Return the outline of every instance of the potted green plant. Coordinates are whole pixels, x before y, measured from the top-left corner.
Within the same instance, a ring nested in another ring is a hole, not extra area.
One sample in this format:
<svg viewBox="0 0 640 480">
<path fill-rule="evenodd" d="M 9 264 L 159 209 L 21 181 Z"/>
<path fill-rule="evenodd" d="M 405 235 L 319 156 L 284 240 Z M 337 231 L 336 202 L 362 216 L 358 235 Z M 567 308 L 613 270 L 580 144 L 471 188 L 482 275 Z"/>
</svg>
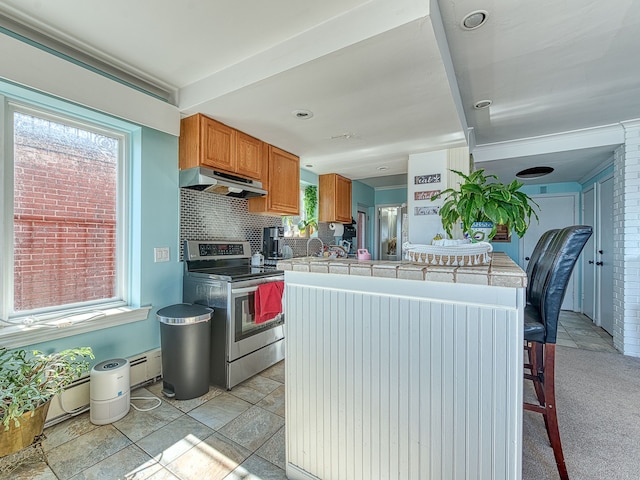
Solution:
<svg viewBox="0 0 640 480">
<path fill-rule="evenodd" d="M 301 220 L 298 224 L 298 228 L 301 236 L 308 236 L 314 233 L 317 228 L 317 222 L 314 218 L 310 220 Z"/>
<path fill-rule="evenodd" d="M 304 193 L 303 202 L 305 217 L 298 224 L 298 228 L 302 236 L 313 234 L 315 230 L 317 230 L 318 225 L 316 216 L 316 210 L 318 201 L 317 194 L 317 186 L 313 185 L 310 185 L 305 188 Z"/>
<path fill-rule="evenodd" d="M 0 419 L 4 428 L 0 428 L 0 457 L 16 452 L 30 445 L 36 437 L 42 434 L 44 424 L 50 401 L 53 396 L 62 392 L 64 388 L 90 369 L 88 359 L 95 359 L 90 347 L 83 347 L 65 350 L 57 353 L 45 354 L 38 351 L 29 351 L 21 349 L 11 350 L 0 348 Z"/>
<path fill-rule="evenodd" d="M 440 214 L 443 226 L 447 233 L 452 237 L 452 228 L 461 221 L 463 233 L 470 235 L 472 241 L 485 240 L 474 235 L 473 223 L 478 222 L 492 222 L 491 229 L 487 239 L 492 239 L 497 230 L 497 225 L 505 225 L 509 232 L 514 231 L 521 238 L 528 229 L 532 217 L 539 218 L 533 207 L 539 208 L 538 204 L 520 190 L 523 184 L 515 180 L 508 184 L 499 183 L 497 175 L 485 175 L 484 170 L 480 169 L 466 175 L 458 170 L 450 170 L 464 179 L 458 189 L 449 188 L 431 197 L 432 201 L 443 198 L 444 202 L 440 209 Z"/>
</svg>

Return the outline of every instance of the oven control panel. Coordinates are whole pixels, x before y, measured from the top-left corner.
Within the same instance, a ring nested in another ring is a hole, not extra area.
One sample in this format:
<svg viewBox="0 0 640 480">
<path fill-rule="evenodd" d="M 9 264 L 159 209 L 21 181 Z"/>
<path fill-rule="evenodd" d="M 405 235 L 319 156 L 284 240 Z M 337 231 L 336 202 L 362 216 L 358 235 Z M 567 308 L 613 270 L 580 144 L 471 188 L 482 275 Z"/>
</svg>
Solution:
<svg viewBox="0 0 640 480">
<path fill-rule="evenodd" d="M 241 255 L 245 252 L 242 244 L 227 244 L 205 243 L 199 243 L 199 255 L 202 257 L 223 256 L 236 255 Z"/>
<path fill-rule="evenodd" d="M 191 241 L 185 241 L 185 249 L 184 253 L 185 258 L 190 261 L 195 260 L 212 260 L 224 258 L 247 258 L 251 256 L 251 250 L 248 242 L 236 241 L 225 242 L 217 241 L 213 242 Z"/>
</svg>

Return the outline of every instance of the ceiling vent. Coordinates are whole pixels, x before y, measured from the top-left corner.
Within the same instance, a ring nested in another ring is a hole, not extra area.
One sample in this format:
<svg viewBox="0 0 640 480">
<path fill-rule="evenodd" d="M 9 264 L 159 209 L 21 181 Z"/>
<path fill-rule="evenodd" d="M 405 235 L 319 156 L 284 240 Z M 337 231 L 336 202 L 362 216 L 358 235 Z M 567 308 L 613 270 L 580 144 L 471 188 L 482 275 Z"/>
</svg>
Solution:
<svg viewBox="0 0 640 480">
<path fill-rule="evenodd" d="M 520 171 L 516 174 L 516 177 L 525 179 L 536 178 L 544 176 L 550 174 L 555 170 L 551 167 L 545 166 L 534 167 L 530 168 Z"/>
</svg>

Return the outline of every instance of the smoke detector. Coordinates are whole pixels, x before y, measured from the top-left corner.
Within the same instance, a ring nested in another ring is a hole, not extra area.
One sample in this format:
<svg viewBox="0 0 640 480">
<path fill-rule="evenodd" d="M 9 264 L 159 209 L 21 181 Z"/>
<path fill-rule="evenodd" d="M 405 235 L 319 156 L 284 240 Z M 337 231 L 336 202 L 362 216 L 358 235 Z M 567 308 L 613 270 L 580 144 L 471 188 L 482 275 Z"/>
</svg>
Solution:
<svg viewBox="0 0 640 480">
<path fill-rule="evenodd" d="M 292 112 L 292 113 L 296 118 L 301 119 L 303 120 L 312 118 L 314 115 L 312 111 L 304 109 L 297 109 Z"/>
</svg>

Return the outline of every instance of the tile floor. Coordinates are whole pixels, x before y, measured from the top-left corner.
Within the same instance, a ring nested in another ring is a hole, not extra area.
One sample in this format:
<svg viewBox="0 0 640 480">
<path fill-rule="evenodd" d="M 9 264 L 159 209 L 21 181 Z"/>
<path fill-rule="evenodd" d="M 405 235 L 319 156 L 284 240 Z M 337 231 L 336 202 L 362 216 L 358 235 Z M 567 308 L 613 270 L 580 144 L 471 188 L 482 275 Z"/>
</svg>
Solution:
<svg viewBox="0 0 640 480">
<path fill-rule="evenodd" d="M 558 331 L 556 345 L 578 348 L 586 350 L 617 353 L 617 351 L 613 346 L 613 341 L 612 336 L 600 327 L 595 325 L 589 318 L 580 313 L 566 311 L 562 311 L 559 318 Z"/>
<path fill-rule="evenodd" d="M 189 480 L 270 480 L 285 479 L 284 406 L 284 361 L 276 365 L 227 392 L 212 387 L 208 394 L 197 399 L 182 401 L 166 399 L 160 394 L 161 382 L 132 392 L 132 396 L 156 396 L 164 399 L 160 408 L 147 412 L 131 411 L 126 417 L 112 424 L 98 427 L 91 424 L 87 413 L 46 429 L 43 447 L 47 462 L 36 457 L 5 477 L 17 480 L 112 480 L 116 479 Z M 615 352 L 611 336 L 583 315 L 572 312 L 561 312 L 557 344 L 590 350 Z M 137 401 L 138 406 L 145 406 L 143 401 Z"/>
<path fill-rule="evenodd" d="M 132 391 L 132 397 L 160 397 L 163 401 L 159 408 L 146 412 L 141 412 L 131 409 L 127 416 L 113 424 L 98 426 L 91 424 L 88 412 L 44 430 L 46 437 L 42 445 L 47 461 L 34 454 L 26 463 L 10 473 L 0 473 L 0 477 L 15 480 L 113 480 L 117 479 L 184 480 L 285 480 L 284 405 L 284 362 L 280 362 L 227 392 L 214 387 L 205 395 L 196 399 L 183 401 L 168 399 L 161 394 L 162 382 Z M 140 407 L 149 406 L 152 402 L 134 401 Z"/>
</svg>

